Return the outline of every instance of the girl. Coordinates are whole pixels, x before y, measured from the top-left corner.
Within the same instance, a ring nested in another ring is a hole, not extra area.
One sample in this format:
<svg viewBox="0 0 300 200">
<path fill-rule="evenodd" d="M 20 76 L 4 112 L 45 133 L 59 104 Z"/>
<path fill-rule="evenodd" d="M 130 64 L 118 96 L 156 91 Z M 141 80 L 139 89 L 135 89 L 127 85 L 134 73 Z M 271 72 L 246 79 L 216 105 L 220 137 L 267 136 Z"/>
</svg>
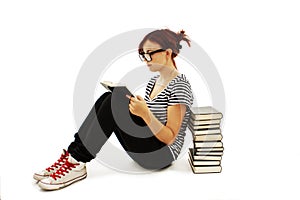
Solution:
<svg viewBox="0 0 300 200">
<path fill-rule="evenodd" d="M 151 78 L 147 85 L 144 98 L 140 96 L 133 97 L 119 93 L 116 91 L 104 93 L 96 102 L 85 120 L 75 135 L 75 140 L 69 145 L 68 150 L 64 150 L 60 158 L 51 166 L 40 172 L 34 174 L 34 179 L 38 180 L 38 184 L 42 189 L 49 190 L 53 190 L 61 188 L 83 179 L 87 177 L 86 167 L 86 163 L 94 159 L 112 133 L 114 133 L 122 146 L 129 156 L 137 163 L 145 169 L 158 170 L 170 166 L 172 162 L 176 160 L 180 152 L 184 142 L 185 132 L 190 115 L 190 108 L 193 102 L 193 97 L 190 84 L 185 75 L 180 73 L 177 69 L 174 58 L 178 55 L 181 48 L 180 42 L 185 41 L 190 47 L 190 41 L 183 30 L 178 33 L 173 32 L 168 29 L 156 30 L 146 35 L 140 43 L 138 52 L 141 60 L 146 63 L 150 71 L 160 73 Z"/>
</svg>

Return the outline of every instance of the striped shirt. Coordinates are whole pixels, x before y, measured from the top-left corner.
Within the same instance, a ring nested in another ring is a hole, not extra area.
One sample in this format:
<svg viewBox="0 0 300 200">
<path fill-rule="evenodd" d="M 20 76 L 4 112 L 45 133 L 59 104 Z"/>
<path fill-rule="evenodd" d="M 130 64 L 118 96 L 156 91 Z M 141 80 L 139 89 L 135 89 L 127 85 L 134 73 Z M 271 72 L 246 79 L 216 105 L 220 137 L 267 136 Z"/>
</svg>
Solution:
<svg viewBox="0 0 300 200">
<path fill-rule="evenodd" d="M 189 119 L 190 115 L 190 108 L 193 103 L 193 96 L 190 84 L 185 75 L 183 74 L 178 74 L 175 78 L 171 80 L 165 88 L 157 95 L 151 100 L 150 95 L 154 87 L 156 81 L 159 77 L 159 74 L 151 78 L 147 85 L 145 95 L 145 100 L 149 108 L 154 115 L 162 124 L 166 125 L 167 121 L 167 110 L 168 106 L 170 106 L 178 104 L 182 104 L 186 105 L 186 112 L 183 120 L 178 134 L 174 142 L 170 145 L 168 145 L 173 155 L 175 161 L 180 153 L 183 144 L 186 133 L 185 133 Z"/>
</svg>

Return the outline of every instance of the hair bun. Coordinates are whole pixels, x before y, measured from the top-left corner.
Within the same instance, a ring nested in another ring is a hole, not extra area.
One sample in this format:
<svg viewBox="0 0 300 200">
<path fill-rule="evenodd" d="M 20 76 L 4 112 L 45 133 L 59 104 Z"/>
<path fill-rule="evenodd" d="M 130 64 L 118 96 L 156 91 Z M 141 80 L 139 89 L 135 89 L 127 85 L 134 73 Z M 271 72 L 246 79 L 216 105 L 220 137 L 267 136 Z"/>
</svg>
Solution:
<svg viewBox="0 0 300 200">
<path fill-rule="evenodd" d="M 180 43 L 182 40 L 186 42 L 187 42 L 188 46 L 190 46 L 190 41 L 187 37 L 187 35 L 186 35 L 184 30 L 182 30 L 178 32 L 177 35 L 177 46 L 178 50 L 181 49 L 182 49 L 182 45 L 180 45 Z"/>
<path fill-rule="evenodd" d="M 182 31 L 178 32 L 177 36 L 178 34 L 178 43 L 179 41 L 180 43 L 181 39 L 182 41 L 185 36 L 185 31 L 184 30 L 180 30 Z"/>
<path fill-rule="evenodd" d="M 177 46 L 178 49 L 182 49 L 182 45 L 178 43 Z"/>
</svg>

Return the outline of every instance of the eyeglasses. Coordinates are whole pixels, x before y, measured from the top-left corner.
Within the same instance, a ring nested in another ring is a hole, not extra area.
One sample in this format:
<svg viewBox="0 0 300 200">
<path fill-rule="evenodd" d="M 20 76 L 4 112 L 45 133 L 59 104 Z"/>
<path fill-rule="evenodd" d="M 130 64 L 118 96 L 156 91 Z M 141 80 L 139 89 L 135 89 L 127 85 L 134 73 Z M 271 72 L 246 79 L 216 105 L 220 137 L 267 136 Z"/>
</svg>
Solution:
<svg viewBox="0 0 300 200">
<path fill-rule="evenodd" d="M 139 56 L 141 60 L 141 61 L 145 61 L 149 62 L 153 59 L 152 58 L 151 56 L 156 53 L 166 51 L 163 49 L 159 49 L 154 51 L 146 53 L 145 52 L 141 52 L 140 51 Z"/>
</svg>

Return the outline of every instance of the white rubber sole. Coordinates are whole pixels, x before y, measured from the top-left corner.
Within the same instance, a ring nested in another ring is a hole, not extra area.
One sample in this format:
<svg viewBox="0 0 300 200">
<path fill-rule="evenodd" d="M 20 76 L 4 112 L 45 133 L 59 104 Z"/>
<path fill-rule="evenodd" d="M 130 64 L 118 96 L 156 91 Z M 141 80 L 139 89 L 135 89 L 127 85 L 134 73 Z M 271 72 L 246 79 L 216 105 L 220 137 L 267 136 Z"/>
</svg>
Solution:
<svg viewBox="0 0 300 200">
<path fill-rule="evenodd" d="M 43 175 L 35 174 L 33 175 L 33 179 L 37 180 L 35 181 L 40 181 L 44 179 L 50 177 L 48 175 L 44 175 L 43 177 Z"/>
<path fill-rule="evenodd" d="M 68 186 L 78 181 L 85 179 L 87 177 L 87 173 L 86 173 L 82 175 L 66 182 L 62 183 L 54 184 L 44 183 L 43 180 L 39 181 L 38 183 L 39 187 L 43 189 L 44 190 L 57 190 Z"/>
</svg>

